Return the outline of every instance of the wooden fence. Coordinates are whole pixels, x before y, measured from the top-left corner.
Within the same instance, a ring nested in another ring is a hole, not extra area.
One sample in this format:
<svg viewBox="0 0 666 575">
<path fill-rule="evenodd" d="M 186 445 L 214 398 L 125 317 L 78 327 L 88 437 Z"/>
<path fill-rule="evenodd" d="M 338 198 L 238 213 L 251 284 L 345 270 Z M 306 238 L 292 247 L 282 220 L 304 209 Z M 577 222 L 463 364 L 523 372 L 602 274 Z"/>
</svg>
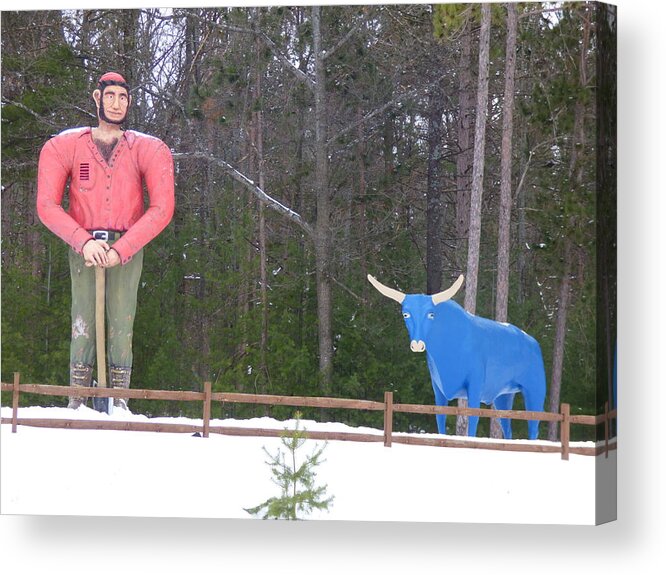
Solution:
<svg viewBox="0 0 666 575">
<path fill-rule="evenodd" d="M 594 416 L 586 415 L 570 415 L 570 404 L 562 403 L 560 413 L 496 410 L 393 403 L 393 392 L 385 392 L 384 402 L 331 398 L 264 395 L 220 392 L 213 393 L 210 381 L 205 383 L 203 392 L 130 389 L 92 388 L 77 389 L 77 395 L 91 397 L 202 402 L 203 425 L 117 421 L 17 418 L 20 392 L 51 396 L 70 396 L 72 387 L 34 384 L 20 384 L 20 375 L 15 372 L 13 383 L 1 383 L 1 391 L 12 393 L 12 418 L 2 418 L 1 424 L 12 424 L 12 432 L 16 433 L 18 425 L 53 428 L 191 433 L 199 432 L 206 438 L 211 433 L 240 436 L 252 436 L 279 437 L 290 432 L 284 430 L 222 426 L 210 427 L 211 402 L 257 404 L 300 407 L 335 408 L 380 411 L 384 413 L 384 434 L 341 432 L 307 431 L 307 437 L 320 440 L 335 440 L 369 442 L 383 442 L 387 448 L 396 443 L 415 445 L 485 449 L 528 452 L 561 453 L 562 459 L 568 459 L 570 453 L 596 456 L 616 448 L 617 442 L 610 442 L 610 422 L 617 417 L 617 410 L 609 411 L 607 402 L 604 414 Z M 393 433 L 393 413 L 399 413 L 460 415 L 559 422 L 560 442 L 534 444 L 512 441 L 494 442 L 466 439 L 452 436 L 426 437 Z M 570 446 L 570 425 L 598 426 L 604 423 L 604 442 L 593 447 Z"/>
</svg>

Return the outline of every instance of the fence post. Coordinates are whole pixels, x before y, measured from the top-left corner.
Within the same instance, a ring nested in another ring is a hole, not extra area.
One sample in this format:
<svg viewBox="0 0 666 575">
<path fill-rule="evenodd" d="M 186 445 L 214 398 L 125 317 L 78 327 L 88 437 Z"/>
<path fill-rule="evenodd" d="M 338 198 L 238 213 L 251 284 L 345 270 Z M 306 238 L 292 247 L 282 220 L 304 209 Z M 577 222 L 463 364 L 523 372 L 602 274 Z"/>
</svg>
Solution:
<svg viewBox="0 0 666 575">
<path fill-rule="evenodd" d="M 19 399 L 19 394 L 20 390 L 19 387 L 20 373 L 15 371 L 14 376 L 13 384 L 12 407 L 12 433 L 17 433 L 17 419 Z"/>
<path fill-rule="evenodd" d="M 561 403 L 561 414 L 563 418 L 560 427 L 560 435 L 562 447 L 562 460 L 569 460 L 570 425 L 570 405 L 567 403 Z"/>
<path fill-rule="evenodd" d="M 209 430 L 211 411 L 211 407 L 212 385 L 210 381 L 206 381 L 204 384 L 204 394 L 203 417 L 203 437 L 208 439 L 209 435 Z"/>
<path fill-rule="evenodd" d="M 384 443 L 385 447 L 391 447 L 392 443 L 392 428 L 393 406 L 393 392 L 388 391 L 385 392 L 384 425 Z"/>
<path fill-rule="evenodd" d="M 605 436 L 605 458 L 608 458 L 609 452 L 609 434 L 610 428 L 609 424 L 610 420 L 609 415 L 609 404 L 607 400 L 605 403 L 604 430 Z"/>
</svg>

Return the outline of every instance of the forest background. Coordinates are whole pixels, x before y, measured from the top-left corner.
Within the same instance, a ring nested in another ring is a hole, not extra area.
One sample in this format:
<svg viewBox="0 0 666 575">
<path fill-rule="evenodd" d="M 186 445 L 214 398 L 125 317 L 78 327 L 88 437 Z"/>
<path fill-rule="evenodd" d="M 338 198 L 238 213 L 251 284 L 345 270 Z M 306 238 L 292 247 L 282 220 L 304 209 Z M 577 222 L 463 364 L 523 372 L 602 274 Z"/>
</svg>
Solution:
<svg viewBox="0 0 666 575">
<path fill-rule="evenodd" d="M 91 95 L 97 77 L 110 68 L 124 73 L 132 87 L 133 102 L 128 127 L 163 138 L 176 155 L 176 213 L 173 222 L 146 250 L 135 330 L 133 388 L 199 390 L 206 379 L 219 391 L 380 399 L 391 389 L 400 403 L 434 403 L 425 357 L 411 352 L 399 307 L 376 293 L 365 278 L 368 272 L 401 291 L 433 293 L 449 286 L 459 273 L 466 273 L 465 307 L 482 316 L 507 320 L 533 335 L 542 345 L 549 386 L 548 407 L 570 402 L 574 413 L 598 413 L 610 395 L 610 369 L 615 326 L 614 282 L 600 282 L 599 263 L 608 262 L 605 276 L 614 277 L 614 259 L 598 257 L 598 245 L 614 245 L 602 235 L 615 224 L 599 217 L 600 151 L 600 132 L 613 121 L 599 113 L 614 114 L 614 94 L 598 89 L 604 58 L 613 53 L 613 7 L 587 3 L 479 4 L 41 11 L 2 13 L 2 375 L 20 370 L 24 382 L 67 384 L 70 331 L 67 246 L 42 226 L 35 214 L 37 157 L 44 141 L 65 128 L 96 123 Z M 195 415 L 197 405 L 132 401 L 132 410 L 155 415 Z M 356 424 L 382 425 L 377 414 L 333 410 L 304 414 Z M 292 416 L 285 408 L 218 406 L 214 417 L 258 415 Z M 435 431 L 435 417 L 396 416 L 395 429 Z M 611 145 L 601 158 L 614 157 Z M 515 435 L 527 435 L 518 422 Z"/>
</svg>

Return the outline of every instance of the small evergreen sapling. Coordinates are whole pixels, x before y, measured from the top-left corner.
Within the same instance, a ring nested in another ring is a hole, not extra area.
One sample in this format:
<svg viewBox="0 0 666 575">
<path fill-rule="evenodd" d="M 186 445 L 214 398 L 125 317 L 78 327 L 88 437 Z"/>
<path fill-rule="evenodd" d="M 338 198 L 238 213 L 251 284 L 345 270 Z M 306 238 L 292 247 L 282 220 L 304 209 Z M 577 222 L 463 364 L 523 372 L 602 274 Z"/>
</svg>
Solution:
<svg viewBox="0 0 666 575">
<path fill-rule="evenodd" d="M 244 508 L 250 515 L 257 515 L 262 514 L 261 519 L 282 519 L 295 520 L 302 519 L 316 509 L 327 511 L 334 498 L 333 496 L 326 498 L 327 485 L 315 486 L 316 467 L 324 461 L 321 457 L 326 447 L 326 443 L 318 447 L 299 464 L 297 462 L 297 451 L 303 446 L 307 439 L 306 429 L 300 427 L 300 412 L 295 412 L 296 426 L 292 432 L 285 428 L 285 432 L 281 434 L 281 441 L 287 451 L 279 450 L 274 456 L 264 446 L 263 449 L 270 459 L 266 462 L 271 468 L 273 482 L 280 487 L 281 493 L 280 497 L 272 497 L 254 508 Z"/>
</svg>

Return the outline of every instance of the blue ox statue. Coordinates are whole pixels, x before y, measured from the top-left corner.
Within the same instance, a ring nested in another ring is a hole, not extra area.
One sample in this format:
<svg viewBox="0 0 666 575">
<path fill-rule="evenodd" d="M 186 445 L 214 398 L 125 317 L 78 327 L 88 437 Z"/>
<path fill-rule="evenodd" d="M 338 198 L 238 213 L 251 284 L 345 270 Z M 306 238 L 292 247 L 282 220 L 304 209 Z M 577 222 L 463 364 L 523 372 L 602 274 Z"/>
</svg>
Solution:
<svg viewBox="0 0 666 575">
<path fill-rule="evenodd" d="M 447 290 L 431 296 L 412 294 L 407 295 L 384 285 L 368 274 L 369 281 L 383 295 L 402 304 L 402 312 L 411 340 L 411 351 L 425 352 L 437 406 L 446 406 L 452 399 L 467 398 L 469 408 L 479 408 L 481 402 L 500 410 L 511 410 L 515 394 L 523 393 L 526 411 L 543 411 L 546 388 L 544 367 L 540 347 L 536 340 L 515 326 L 475 316 L 467 312 L 458 304 L 451 300 L 463 283 L 463 275 Z M 499 418 L 505 439 L 512 438 L 511 419 Z M 537 439 L 539 421 L 529 420 L 528 425 L 529 439 Z M 469 416 L 469 435 L 476 436 L 478 416 Z M 446 415 L 436 415 L 439 433 L 445 434 Z"/>
</svg>

